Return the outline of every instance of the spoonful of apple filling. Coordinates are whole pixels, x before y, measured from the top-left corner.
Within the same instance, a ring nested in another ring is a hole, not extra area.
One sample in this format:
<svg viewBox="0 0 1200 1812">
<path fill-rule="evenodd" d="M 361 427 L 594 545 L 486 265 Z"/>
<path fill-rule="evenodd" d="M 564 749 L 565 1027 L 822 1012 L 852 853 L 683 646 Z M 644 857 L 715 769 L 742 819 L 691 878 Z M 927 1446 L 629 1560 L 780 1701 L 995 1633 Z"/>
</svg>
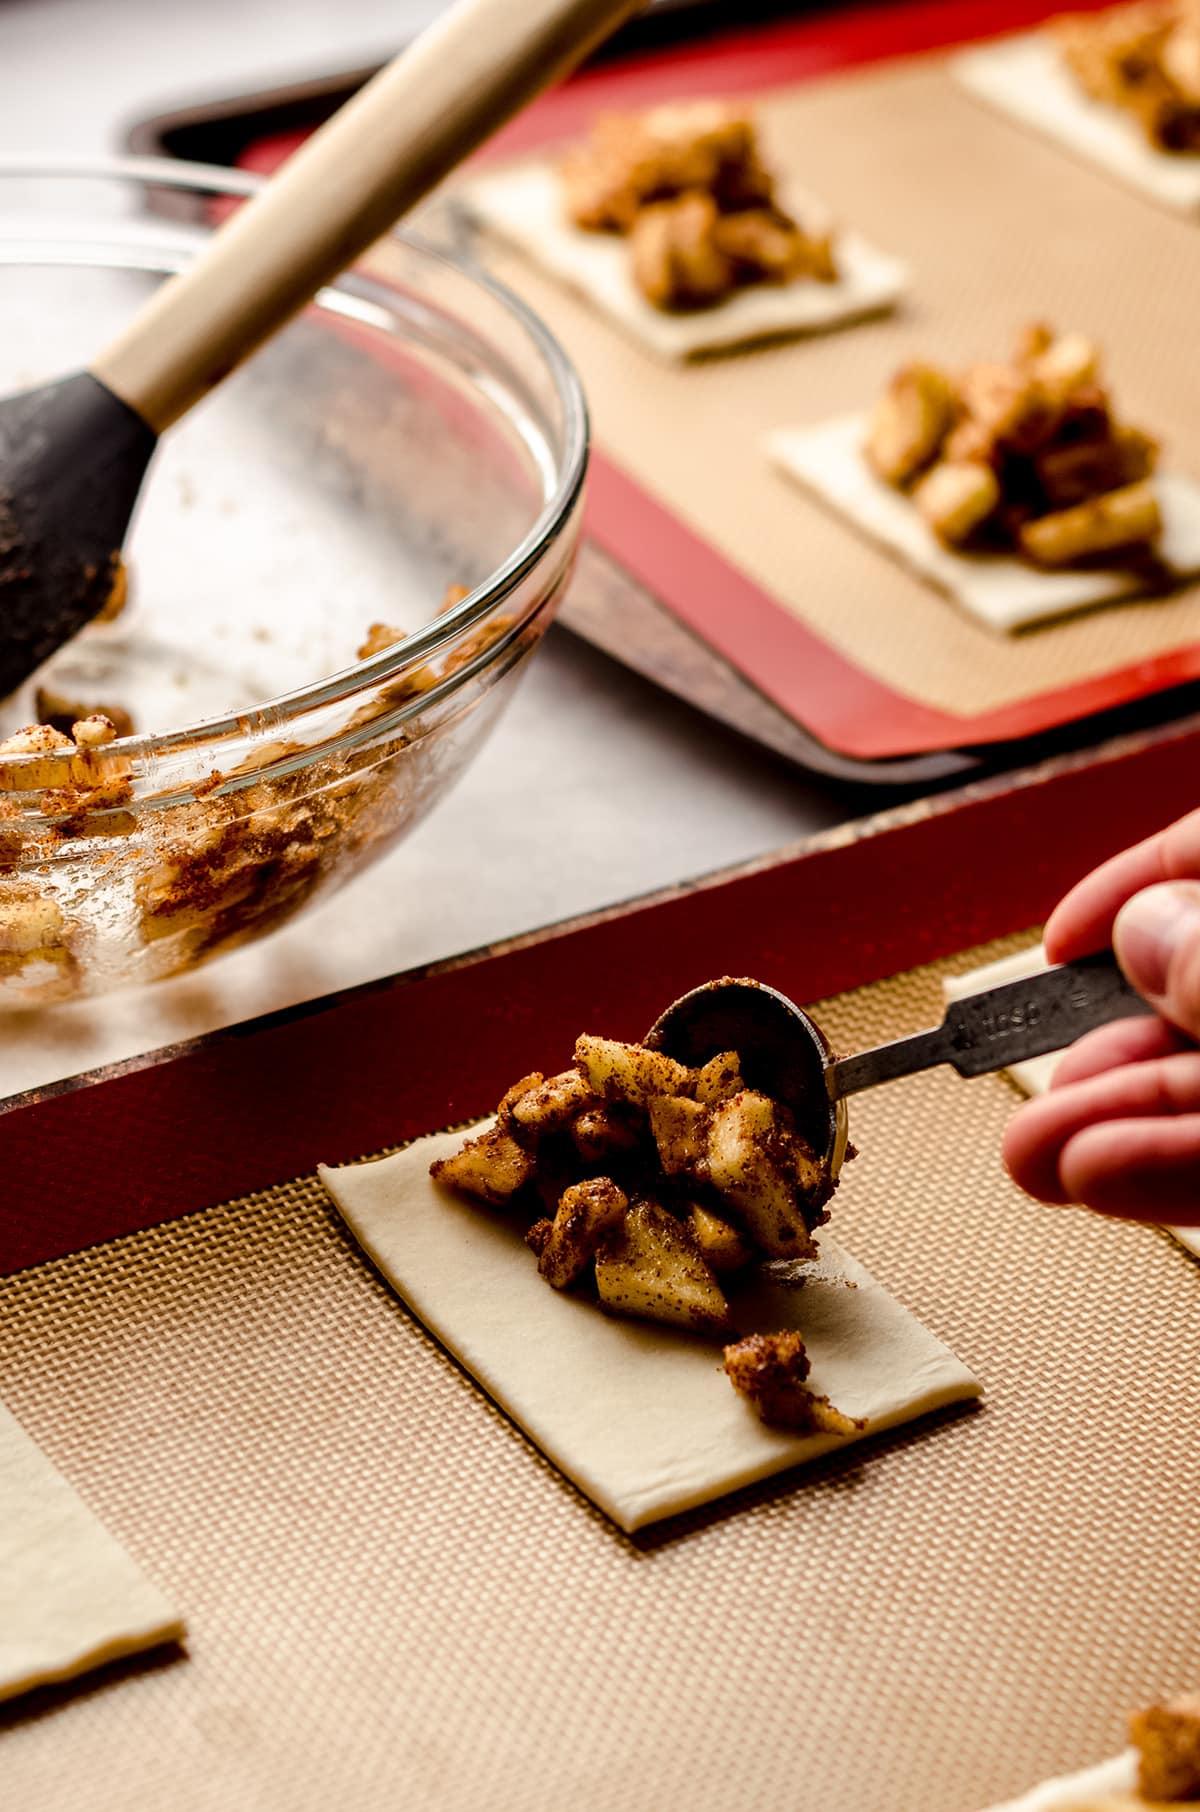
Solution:
<svg viewBox="0 0 1200 1812">
<path fill-rule="evenodd" d="M 679 998 L 658 1018 L 647 1037 L 647 1046 L 685 1062 L 704 1061 L 706 1053 L 730 1046 L 738 1051 L 744 1071 L 766 1093 L 786 1106 L 835 1178 L 846 1148 L 845 1098 L 853 1093 L 946 1064 L 964 1078 L 976 1077 L 1063 1048 L 1105 1022 L 1154 1010 L 1127 982 L 1111 951 L 1107 951 L 952 1001 L 940 1025 L 852 1055 L 837 1057 L 814 1019 L 779 992 L 753 980 L 727 979 L 707 983 Z"/>
<path fill-rule="evenodd" d="M 772 1423 L 801 1431 L 850 1434 L 859 1426 L 807 1386 L 809 1363 L 801 1335 L 791 1329 L 737 1341 L 728 1290 L 765 1260 L 793 1260 L 813 1267 L 820 1256 L 812 1233 L 826 1218 L 845 1149 L 844 1136 L 832 1160 L 822 1151 L 817 1120 L 805 1131 L 788 1105 L 752 1085 L 767 1069 L 755 1061 L 748 1076 L 735 1049 L 722 1049 L 693 1064 L 654 1048 L 585 1034 L 577 1040 L 571 1067 L 548 1077 L 536 1072 L 521 1078 L 502 1097 L 493 1123 L 467 1139 L 461 1150 L 431 1167 L 439 1184 L 508 1214 L 537 1258 L 540 1274 L 556 1290 L 592 1296 L 610 1314 L 661 1323 L 726 1342 L 726 1369 L 732 1381 Z"/>
<path fill-rule="evenodd" d="M 969 1077 L 1057 1048 L 1104 1021 L 1147 1010 L 1107 953 L 952 1003 L 941 1026 L 854 1056 L 838 1058 L 812 1018 L 779 992 L 747 978 L 713 981 L 680 997 L 658 1019 L 641 1045 L 585 1034 L 576 1041 L 572 1066 L 554 1075 L 526 1074 L 504 1094 L 494 1120 L 431 1170 L 440 1185 L 505 1212 L 516 1222 L 547 1283 L 556 1290 L 589 1294 L 609 1313 L 662 1323 L 723 1341 L 729 1379 L 771 1424 L 803 1432 L 851 1434 L 860 1426 L 809 1387 L 805 1341 L 794 1327 L 737 1338 L 728 1292 L 764 1262 L 792 1261 L 784 1273 L 797 1283 L 816 1273 L 820 1255 L 814 1234 L 825 1221 L 848 1154 L 846 1095 L 945 1062 Z"/>
</svg>

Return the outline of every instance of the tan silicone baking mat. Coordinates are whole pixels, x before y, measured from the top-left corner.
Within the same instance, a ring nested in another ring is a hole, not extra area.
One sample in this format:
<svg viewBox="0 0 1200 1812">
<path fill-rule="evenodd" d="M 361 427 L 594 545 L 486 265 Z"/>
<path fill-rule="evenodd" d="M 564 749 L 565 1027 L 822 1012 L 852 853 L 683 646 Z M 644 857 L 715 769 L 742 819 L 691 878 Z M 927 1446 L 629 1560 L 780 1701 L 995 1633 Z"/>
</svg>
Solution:
<svg viewBox="0 0 1200 1812">
<path fill-rule="evenodd" d="M 759 111 L 773 159 L 873 241 L 912 265 L 912 292 L 893 318 L 677 368 L 664 364 L 519 256 L 488 239 L 488 264 L 533 304 L 564 342 L 584 377 L 600 446 L 647 489 L 846 656 L 893 687 L 931 706 L 972 716 L 1200 640 L 1200 586 L 1166 599 L 1110 607 L 1014 638 L 984 629 L 772 469 L 761 448 L 767 432 L 866 408 L 897 365 L 921 355 L 959 364 L 1007 353 L 1019 324 L 1036 317 L 1086 331 L 1103 342 L 1119 409 L 1162 439 L 1169 464 L 1200 479 L 1200 359 L 1196 358 L 1200 232 L 991 112 L 959 90 L 940 58 L 927 58 L 783 91 L 763 101 Z"/>
<path fill-rule="evenodd" d="M 996 1146 L 1014 1097 L 1001 1079 L 964 1084 L 941 1072 L 853 1103 L 861 1154 L 837 1203 L 837 1231 L 874 1272 L 979 1373 L 984 1406 L 867 1446 L 628 1540 L 573 1490 L 409 1317 L 341 1231 L 314 1180 L 304 1179 L 22 1274 L 0 1285 L 0 1392 L 92 1506 L 186 1612 L 192 1635 L 186 1660 L 111 1678 L 91 1691 L 28 1702 L 0 1722 L 0 1804 L 25 1812 L 328 1812 L 335 1807 L 482 1812 L 966 1812 L 1120 1744 L 1125 1710 L 1160 1692 L 1200 1682 L 1200 1572 L 1194 1564 L 1200 1469 L 1200 1268 L 1163 1235 L 1025 1203 L 1000 1175 Z M 914 1029 L 940 1008 L 938 972 L 926 969 L 830 1003 L 821 1016 L 844 1044 Z M 998 954 L 1012 943 L 970 952 L 955 968 Z"/>
</svg>

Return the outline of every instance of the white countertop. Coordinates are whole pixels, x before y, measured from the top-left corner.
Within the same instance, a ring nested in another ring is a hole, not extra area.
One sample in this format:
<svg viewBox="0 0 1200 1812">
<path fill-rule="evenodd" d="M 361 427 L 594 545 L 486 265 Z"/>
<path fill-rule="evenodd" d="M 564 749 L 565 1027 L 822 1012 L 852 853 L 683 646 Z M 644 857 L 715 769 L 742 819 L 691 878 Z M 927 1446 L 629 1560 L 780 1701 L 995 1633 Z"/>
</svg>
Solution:
<svg viewBox="0 0 1200 1812">
<path fill-rule="evenodd" d="M 0 1096 L 343 987 L 444 957 L 757 855 L 836 821 L 845 811 L 833 795 L 644 683 L 557 629 L 547 639 L 500 727 L 458 789 L 404 845 L 320 909 L 259 945 L 159 988 L 2 1020 Z M 381 57 L 440 8 L 433 0 L 95 0 L 8 0 L 0 9 L 0 150 L 100 151 L 118 148 L 126 120 L 198 97 L 257 88 Z"/>
</svg>

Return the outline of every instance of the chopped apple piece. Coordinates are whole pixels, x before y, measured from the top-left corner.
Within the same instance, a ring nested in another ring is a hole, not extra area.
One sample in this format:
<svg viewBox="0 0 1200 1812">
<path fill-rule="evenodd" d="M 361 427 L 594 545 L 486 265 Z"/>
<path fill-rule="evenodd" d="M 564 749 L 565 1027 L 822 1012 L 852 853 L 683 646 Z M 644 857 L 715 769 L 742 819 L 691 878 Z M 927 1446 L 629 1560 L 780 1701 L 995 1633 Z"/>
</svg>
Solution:
<svg viewBox="0 0 1200 1812">
<path fill-rule="evenodd" d="M 905 485 L 934 459 L 954 422 L 956 410 L 954 388 L 946 374 L 930 364 L 912 364 L 900 370 L 879 400 L 871 416 L 865 450 L 867 460 L 881 478 L 894 485 Z"/>
<path fill-rule="evenodd" d="M 651 304 L 662 309 L 701 307 L 717 302 L 737 285 L 737 264 L 722 250 L 716 235 L 721 218 L 714 197 L 698 191 L 690 191 L 678 197 L 646 206 L 639 211 L 630 233 L 631 269 L 634 283 Z"/>
<path fill-rule="evenodd" d="M 753 1260 L 755 1254 L 751 1243 L 742 1231 L 731 1223 L 699 1204 L 693 1204 L 690 1213 L 690 1230 L 700 1252 L 710 1267 L 718 1276 L 732 1273 L 742 1269 Z"/>
<path fill-rule="evenodd" d="M 1148 482 L 1142 481 L 1091 498 L 1079 504 L 1025 523 L 1020 533 L 1020 547 L 1031 558 L 1044 566 L 1059 567 L 1089 556 L 1151 544 L 1161 534 L 1162 520 L 1157 498 Z"/>
<path fill-rule="evenodd" d="M 967 541 L 993 513 L 1001 501 L 1001 485 L 990 466 L 972 461 L 943 460 L 933 466 L 918 483 L 914 495 L 918 509 L 938 537 L 948 545 L 955 546 Z"/>
<path fill-rule="evenodd" d="M 537 1077 L 530 1087 L 519 1094 L 510 1091 L 501 1107 L 501 1119 L 521 1142 L 536 1144 L 539 1139 L 566 1126 L 579 1112 L 592 1102 L 593 1096 L 579 1069 L 573 1068 L 548 1078 Z"/>
<path fill-rule="evenodd" d="M 729 1308 L 717 1279 L 686 1229 L 662 1205 L 642 1198 L 631 1207 L 620 1226 L 608 1234 L 596 1254 L 596 1280 L 601 1301 L 612 1313 L 687 1327 L 704 1334 L 719 1335 L 729 1330 Z"/>
<path fill-rule="evenodd" d="M 584 1035 L 577 1040 L 575 1057 L 592 1092 L 608 1100 L 623 1100 L 640 1107 L 647 1107 L 654 1097 L 686 1095 L 691 1093 L 692 1073 L 664 1053 L 599 1037 Z"/>
<path fill-rule="evenodd" d="M 810 1257 L 815 1251 L 798 1192 L 818 1194 L 823 1173 L 778 1106 L 762 1093 L 746 1090 L 714 1109 L 709 1129 L 707 1153 L 711 1184 L 737 1209 L 758 1244 L 773 1257 Z"/>
<path fill-rule="evenodd" d="M 1031 369 L 1034 377 L 1055 404 L 1064 404 L 1076 390 L 1099 381 L 1100 359 L 1099 349 L 1093 341 L 1080 333 L 1066 333 L 1058 336 L 1031 361 Z"/>
<path fill-rule="evenodd" d="M 524 1076 L 509 1087 L 498 1104 L 497 1117 L 500 1125 L 509 1126 L 511 1119 L 511 1110 L 514 1104 L 527 1093 L 545 1080 L 543 1073 L 538 1070 Z"/>
<path fill-rule="evenodd" d="M 535 1221 L 527 1230 L 524 1237 L 524 1243 L 540 1259 L 553 1230 L 554 1221 L 546 1216 Z"/>
<path fill-rule="evenodd" d="M 979 361 L 968 368 L 960 380 L 958 389 L 961 406 L 967 416 L 982 429 L 993 446 L 999 441 L 1024 443 L 1035 430 L 1045 426 L 1051 414 L 1046 395 L 1026 367 L 1017 367 L 997 361 Z"/>
<path fill-rule="evenodd" d="M 629 1206 L 628 1197 L 608 1178 L 601 1177 L 575 1184 L 565 1190 L 560 1200 L 550 1233 L 539 1255 L 539 1272 L 554 1288 L 563 1289 L 573 1283 L 593 1257 L 604 1234 L 623 1221 Z"/>
<path fill-rule="evenodd" d="M 0 953 L 28 955 L 60 947 L 64 944 L 65 920 L 60 906 L 49 897 L 33 895 L 28 897 L 6 900 L 0 904 Z"/>
<path fill-rule="evenodd" d="M 431 1175 L 445 1186 L 495 1206 L 505 1206 L 534 1176 L 534 1160 L 503 1127 L 497 1125 L 470 1141 L 457 1153 L 431 1165 Z"/>
<path fill-rule="evenodd" d="M 828 1398 L 813 1392 L 806 1383 L 811 1366 L 800 1334 L 793 1329 L 775 1333 L 752 1335 L 724 1349 L 725 1370 L 735 1388 L 753 1404 L 763 1422 L 798 1432 L 828 1432 L 845 1436 L 863 1430 L 864 1420 L 846 1416 L 831 1404 Z"/>
<path fill-rule="evenodd" d="M 663 1096 L 650 1100 L 649 1123 L 664 1173 L 669 1176 L 684 1174 L 703 1181 L 707 1173 L 705 1164 L 710 1110 L 685 1097 Z"/>
<path fill-rule="evenodd" d="M 706 1106 L 714 1106 L 740 1092 L 746 1087 L 741 1071 L 737 1052 L 731 1051 L 717 1054 L 696 1073 L 695 1086 L 695 1099 Z"/>
<path fill-rule="evenodd" d="M 637 1111 L 619 1103 L 586 1108 L 571 1123 L 571 1136 L 578 1154 L 585 1163 L 592 1164 L 626 1156 L 638 1147 L 644 1126 Z"/>
</svg>

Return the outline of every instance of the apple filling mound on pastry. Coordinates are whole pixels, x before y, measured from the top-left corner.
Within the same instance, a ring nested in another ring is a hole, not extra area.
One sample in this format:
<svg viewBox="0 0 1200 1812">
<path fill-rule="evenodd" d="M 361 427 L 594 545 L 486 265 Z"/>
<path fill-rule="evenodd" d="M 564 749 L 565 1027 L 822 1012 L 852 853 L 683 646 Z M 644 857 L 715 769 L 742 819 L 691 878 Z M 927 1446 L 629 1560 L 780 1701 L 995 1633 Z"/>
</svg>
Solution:
<svg viewBox="0 0 1200 1812">
<path fill-rule="evenodd" d="M 976 363 L 956 378 L 934 364 L 911 364 L 898 371 L 872 413 L 864 450 L 868 463 L 884 482 L 907 492 L 937 538 L 953 549 L 1015 552 L 1040 568 L 1063 569 L 1097 560 L 1141 565 L 1150 561 L 1164 525 L 1151 479 L 1159 449 L 1153 438 L 1116 418 L 1095 343 L 1079 333 L 1057 334 L 1039 323 L 1025 329 L 1011 361 Z"/>
<path fill-rule="evenodd" d="M 585 1035 L 577 1041 L 573 1066 L 555 1075 L 527 1074 L 503 1095 L 494 1123 L 430 1169 L 439 1184 L 519 1218 L 541 1275 L 555 1289 L 591 1293 L 608 1313 L 662 1323 L 723 1340 L 735 1334 L 726 1288 L 738 1274 L 767 1259 L 810 1260 L 818 1255 L 812 1231 L 826 1220 L 835 1182 L 784 1106 L 745 1084 L 736 1052 L 719 1053 L 699 1069 L 687 1068 L 659 1050 Z M 849 1433 L 859 1426 L 807 1389 L 808 1359 L 799 1333 L 754 1336 L 725 1348 L 727 1374 L 767 1421 L 789 1428 Z"/>
<path fill-rule="evenodd" d="M 1123 109 L 1137 121 L 1152 146 L 1169 153 L 1200 153 L 1200 9 L 1195 0 L 1135 0 L 1096 13 L 1067 15 L 1054 21 L 1052 28 L 1067 67 L 1090 98 Z"/>
<path fill-rule="evenodd" d="M 744 285 L 788 282 L 803 278 L 833 283 L 839 276 L 829 231 L 800 224 L 778 203 L 773 175 L 763 162 L 752 117 L 714 99 L 665 104 L 638 115 L 605 115 L 596 121 L 588 141 L 569 152 L 560 167 L 570 221 L 585 231 L 613 233 L 628 237 L 633 281 L 649 302 L 664 310 L 700 309 L 716 305 Z"/>
</svg>

